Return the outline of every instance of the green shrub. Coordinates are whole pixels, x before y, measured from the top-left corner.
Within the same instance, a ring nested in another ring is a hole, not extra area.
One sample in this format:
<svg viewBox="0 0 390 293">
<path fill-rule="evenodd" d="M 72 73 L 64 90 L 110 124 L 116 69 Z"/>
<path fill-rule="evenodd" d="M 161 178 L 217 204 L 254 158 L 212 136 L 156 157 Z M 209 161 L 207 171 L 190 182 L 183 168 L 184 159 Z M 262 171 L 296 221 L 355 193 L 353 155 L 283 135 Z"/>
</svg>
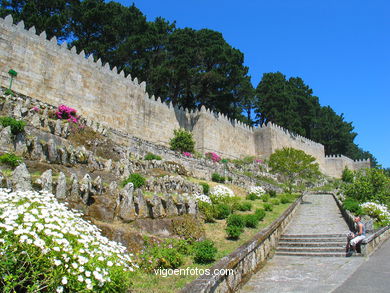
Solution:
<svg viewBox="0 0 390 293">
<path fill-rule="evenodd" d="M 279 199 L 274 198 L 273 197 L 270 201 L 272 205 L 279 205 L 280 203 Z"/>
<path fill-rule="evenodd" d="M 215 205 L 215 218 L 218 219 L 226 219 L 231 213 L 231 209 L 229 205 L 225 203 L 220 203 Z"/>
<path fill-rule="evenodd" d="M 240 211 L 250 211 L 252 208 L 252 203 L 248 202 L 243 202 L 239 204 L 237 208 Z"/>
<path fill-rule="evenodd" d="M 218 200 L 216 201 L 215 199 L 213 200 L 217 202 L 215 203 L 222 203 L 228 205 L 230 209 L 231 213 L 232 213 L 237 210 L 241 202 L 241 198 L 236 196 L 232 196 L 234 197 L 227 197 L 221 198 Z"/>
<path fill-rule="evenodd" d="M 217 252 L 217 248 L 214 245 L 213 241 L 209 240 L 205 240 L 200 242 L 196 242 L 193 249 L 194 253 L 194 262 L 200 264 L 206 264 L 214 261 Z"/>
<path fill-rule="evenodd" d="M 227 218 L 226 223 L 226 225 L 229 226 L 236 226 L 242 228 L 246 227 L 245 226 L 245 220 L 243 215 L 233 214 L 232 214 Z"/>
<path fill-rule="evenodd" d="M 246 199 L 248 200 L 252 200 L 253 201 L 261 198 L 255 193 L 250 193 L 246 195 Z"/>
<path fill-rule="evenodd" d="M 386 175 L 382 169 L 369 168 L 356 171 L 354 171 L 354 179 L 352 183 L 344 183 L 342 186 L 342 190 L 343 194 L 347 197 L 353 198 L 360 202 L 377 201 L 381 203 L 388 203 L 389 199 L 390 189 L 390 179 Z"/>
<path fill-rule="evenodd" d="M 212 181 L 215 182 L 220 183 L 224 183 L 226 179 L 224 179 L 226 178 L 217 173 L 213 173 L 212 176 Z"/>
<path fill-rule="evenodd" d="M 355 214 L 359 215 L 363 213 L 363 211 L 361 207 L 359 202 L 357 200 L 347 197 L 343 202 L 343 208 L 350 211 Z"/>
<path fill-rule="evenodd" d="M 271 198 L 275 198 L 277 194 L 275 190 L 270 189 L 270 190 L 267 191 L 267 192 Z"/>
<path fill-rule="evenodd" d="M 176 248 L 159 247 L 155 247 L 152 251 L 152 255 L 156 260 L 157 258 L 157 263 L 156 267 L 158 268 L 171 269 L 175 269 L 182 265 L 184 263 L 184 259 L 183 255 L 178 252 Z"/>
<path fill-rule="evenodd" d="M 148 154 L 144 156 L 144 160 L 160 160 L 162 159 L 161 156 L 150 153 L 148 153 Z"/>
<path fill-rule="evenodd" d="M 354 172 L 346 167 L 345 167 L 342 173 L 342 178 L 341 178 L 343 182 L 350 183 L 352 183 L 354 179 Z"/>
<path fill-rule="evenodd" d="M 13 154 L 12 154 L 7 153 L 0 156 L 0 163 L 8 165 L 12 167 L 16 167 L 17 166 L 22 162 L 23 162 L 22 158 Z"/>
<path fill-rule="evenodd" d="M 174 234 L 181 238 L 186 240 L 191 243 L 196 241 L 204 237 L 204 232 L 205 234 L 204 228 L 203 221 L 199 218 L 189 214 L 187 214 L 172 219 L 172 227 Z"/>
<path fill-rule="evenodd" d="M 262 221 L 266 215 L 266 213 L 264 209 L 256 209 L 254 215 L 257 217 L 258 221 Z"/>
<path fill-rule="evenodd" d="M 225 230 L 226 230 L 227 235 L 229 239 L 235 240 L 239 239 L 239 237 L 243 232 L 243 228 L 236 226 L 227 226 Z"/>
<path fill-rule="evenodd" d="M 202 186 L 203 190 L 203 194 L 208 195 L 210 190 L 210 188 L 209 184 L 205 183 L 206 182 L 201 182 L 200 185 Z"/>
<path fill-rule="evenodd" d="M 14 97 L 15 95 L 13 91 L 11 89 L 7 88 L 4 93 L 7 97 L 9 95 Z"/>
<path fill-rule="evenodd" d="M 183 129 L 177 129 L 175 130 L 174 131 L 174 136 L 170 141 L 170 145 L 171 149 L 176 151 L 194 153 L 195 149 L 195 142 L 193 138 L 192 133 Z"/>
<path fill-rule="evenodd" d="M 129 183 L 133 183 L 135 189 L 138 188 L 142 187 L 146 183 L 146 179 L 141 175 L 137 173 L 132 173 L 128 178 L 123 181 L 122 180 L 121 186 L 123 187 L 127 185 Z"/>
<path fill-rule="evenodd" d="M 268 194 L 263 194 L 261 197 L 263 202 L 268 202 L 270 198 L 270 195 Z"/>
<path fill-rule="evenodd" d="M 245 218 L 245 226 L 249 228 L 257 228 L 259 220 L 257 216 L 255 215 L 257 214 L 249 214 L 244 216 Z"/>
<path fill-rule="evenodd" d="M 280 202 L 283 204 L 286 204 L 290 202 L 290 200 L 288 196 L 284 195 L 280 198 Z"/>
<path fill-rule="evenodd" d="M 24 127 L 26 126 L 26 122 L 21 120 L 17 120 L 13 118 L 9 117 L 0 117 L 0 123 L 3 127 L 7 127 L 10 126 L 12 134 L 16 135 L 19 133 L 24 132 Z"/>
<path fill-rule="evenodd" d="M 269 203 L 264 203 L 264 210 L 267 211 L 272 211 L 273 209 L 273 205 Z"/>
<path fill-rule="evenodd" d="M 216 216 L 215 206 L 209 203 L 201 201 L 198 202 L 198 207 L 201 214 L 203 215 L 205 222 L 210 223 L 216 222 L 214 220 L 215 214 Z"/>
<path fill-rule="evenodd" d="M 192 255 L 193 253 L 193 246 L 191 241 L 185 239 L 169 238 L 163 242 L 163 246 L 166 247 L 171 248 L 175 248 L 180 254 L 185 255 Z"/>
<path fill-rule="evenodd" d="M 233 178 L 229 176 L 227 177 L 227 181 L 232 182 L 233 180 Z"/>
</svg>

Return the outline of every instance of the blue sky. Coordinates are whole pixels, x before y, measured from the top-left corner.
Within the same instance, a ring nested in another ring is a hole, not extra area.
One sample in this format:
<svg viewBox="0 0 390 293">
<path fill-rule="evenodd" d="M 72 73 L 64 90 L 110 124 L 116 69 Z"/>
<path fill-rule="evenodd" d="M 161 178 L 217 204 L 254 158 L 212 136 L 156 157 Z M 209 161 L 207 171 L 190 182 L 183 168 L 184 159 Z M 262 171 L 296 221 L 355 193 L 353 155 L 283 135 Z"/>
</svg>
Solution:
<svg viewBox="0 0 390 293">
<path fill-rule="evenodd" d="M 196 29 L 208 28 L 221 32 L 228 43 L 245 54 L 245 65 L 249 67 L 253 85 L 256 87 L 263 73 L 279 71 L 288 76 L 300 76 L 313 90 L 315 95 L 319 97 L 321 105 L 329 105 L 339 114 L 344 113 L 345 121 L 352 122 L 358 135 L 355 142 L 364 149 L 370 151 L 384 167 L 390 167 L 390 113 L 390 0 L 328 0 L 324 1 L 306 0 L 244 0 L 240 1 L 224 0 L 146 0 L 125 1 L 116 1 L 128 6 L 134 3 L 151 21 L 160 16 L 170 21 L 176 21 L 177 28 L 190 27 Z"/>
</svg>

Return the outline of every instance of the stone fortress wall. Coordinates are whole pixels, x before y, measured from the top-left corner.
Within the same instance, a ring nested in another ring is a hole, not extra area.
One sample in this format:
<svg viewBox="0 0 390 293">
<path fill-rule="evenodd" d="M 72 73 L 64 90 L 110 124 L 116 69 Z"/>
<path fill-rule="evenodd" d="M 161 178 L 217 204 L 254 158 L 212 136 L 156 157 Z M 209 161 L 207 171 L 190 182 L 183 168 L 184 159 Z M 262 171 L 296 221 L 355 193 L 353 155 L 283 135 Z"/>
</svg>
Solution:
<svg viewBox="0 0 390 293">
<path fill-rule="evenodd" d="M 122 72 L 118 73 L 116 67 L 110 68 L 109 63 L 103 64 L 100 59 L 95 62 L 92 55 L 86 56 L 83 50 L 78 53 L 75 47 L 68 49 L 66 43 L 59 45 L 55 37 L 48 41 L 45 32 L 37 35 L 34 27 L 26 29 L 23 22 L 14 25 L 11 15 L 0 20 L 0 81 L 2 86 L 7 87 L 10 79 L 8 72 L 11 68 L 18 72 L 13 84 L 13 90 L 54 105 L 64 104 L 77 109 L 84 116 L 102 123 L 107 126 L 128 132 L 134 136 L 159 144 L 168 145 L 174 129 L 184 128 L 193 132 L 197 150 L 203 153 L 213 151 L 225 157 L 236 158 L 247 156 L 269 157 L 275 150 L 287 146 L 302 150 L 316 158 L 322 171 L 329 176 L 340 177 L 345 166 L 353 170 L 369 166 L 369 160 L 355 162 L 345 156 L 325 157 L 324 146 L 300 136 L 294 134 L 272 123 L 255 128 L 250 127 L 236 120 L 231 120 L 221 113 L 214 113 L 203 107 L 199 110 L 191 110 L 179 108 L 171 104 L 162 103 L 160 98 L 150 97 L 146 91 L 146 84 Z"/>
</svg>

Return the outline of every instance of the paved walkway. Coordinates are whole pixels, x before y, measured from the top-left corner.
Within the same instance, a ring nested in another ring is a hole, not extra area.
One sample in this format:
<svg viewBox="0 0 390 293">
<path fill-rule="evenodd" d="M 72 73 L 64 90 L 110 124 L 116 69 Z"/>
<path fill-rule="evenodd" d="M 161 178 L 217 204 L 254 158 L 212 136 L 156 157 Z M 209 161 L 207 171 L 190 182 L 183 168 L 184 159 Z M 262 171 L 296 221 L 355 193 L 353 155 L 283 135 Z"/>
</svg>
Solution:
<svg viewBox="0 0 390 293">
<path fill-rule="evenodd" d="M 390 239 L 388 239 L 381 247 L 370 256 L 368 261 L 363 263 L 342 285 L 332 292 L 337 293 L 347 293 L 368 292 L 373 293 L 386 292 L 390 292 Z"/>
<path fill-rule="evenodd" d="M 240 292 L 317 292 L 330 292 L 342 284 L 354 271 L 359 266 L 365 261 L 364 257 L 317 257 L 295 256 L 274 256 L 261 270 L 250 279 Z M 297 234 L 301 235 L 310 234 L 340 234 L 348 232 L 348 227 L 343 218 L 332 196 L 330 195 L 305 195 L 303 201 L 296 214 L 284 233 L 287 234 Z"/>
</svg>

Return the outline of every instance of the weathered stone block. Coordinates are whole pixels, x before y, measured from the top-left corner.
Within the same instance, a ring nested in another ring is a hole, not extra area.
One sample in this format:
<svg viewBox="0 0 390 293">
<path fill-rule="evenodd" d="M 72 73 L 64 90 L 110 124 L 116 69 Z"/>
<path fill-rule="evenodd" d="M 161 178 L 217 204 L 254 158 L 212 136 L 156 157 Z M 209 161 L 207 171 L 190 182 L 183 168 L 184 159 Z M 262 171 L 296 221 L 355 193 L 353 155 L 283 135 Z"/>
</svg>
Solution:
<svg viewBox="0 0 390 293">
<path fill-rule="evenodd" d="M 137 216 L 137 218 L 144 218 L 151 217 L 150 213 L 149 212 L 148 206 L 146 201 L 141 190 L 139 189 L 137 190 L 136 190 L 134 199 L 135 203 L 135 208 Z"/>
<path fill-rule="evenodd" d="M 27 191 L 32 189 L 31 182 L 31 176 L 25 164 L 23 163 L 16 167 L 15 169 L 12 173 L 12 188 L 15 190 Z"/>
<path fill-rule="evenodd" d="M 120 195 L 120 199 L 118 212 L 118 216 L 121 220 L 125 222 L 129 222 L 135 220 L 136 216 L 133 197 L 134 187 L 132 183 L 129 183 L 121 190 Z"/>
<path fill-rule="evenodd" d="M 174 202 L 171 196 L 166 196 L 165 199 L 165 208 L 167 216 L 177 216 L 178 214 L 178 210 L 175 203 Z"/>
<path fill-rule="evenodd" d="M 0 131 L 0 150 L 6 152 L 12 152 L 14 151 L 13 138 L 11 131 L 11 127 L 9 126 L 4 128 Z"/>
<path fill-rule="evenodd" d="M 80 191 L 82 200 L 84 204 L 88 204 L 90 199 L 90 197 L 92 194 L 92 180 L 90 175 L 88 174 L 86 174 L 83 178 L 80 183 Z"/>
</svg>

